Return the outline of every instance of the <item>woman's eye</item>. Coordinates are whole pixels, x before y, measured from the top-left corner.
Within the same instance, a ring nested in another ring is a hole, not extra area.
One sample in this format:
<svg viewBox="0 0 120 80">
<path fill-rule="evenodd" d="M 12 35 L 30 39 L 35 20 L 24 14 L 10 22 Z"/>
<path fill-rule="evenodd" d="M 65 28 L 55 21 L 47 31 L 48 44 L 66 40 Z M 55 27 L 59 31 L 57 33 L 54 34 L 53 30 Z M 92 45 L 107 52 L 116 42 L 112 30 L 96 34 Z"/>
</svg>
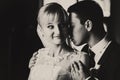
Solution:
<svg viewBox="0 0 120 80">
<path fill-rule="evenodd" d="M 48 27 L 49 29 L 53 29 L 55 27 L 53 25 L 49 25 Z"/>
</svg>

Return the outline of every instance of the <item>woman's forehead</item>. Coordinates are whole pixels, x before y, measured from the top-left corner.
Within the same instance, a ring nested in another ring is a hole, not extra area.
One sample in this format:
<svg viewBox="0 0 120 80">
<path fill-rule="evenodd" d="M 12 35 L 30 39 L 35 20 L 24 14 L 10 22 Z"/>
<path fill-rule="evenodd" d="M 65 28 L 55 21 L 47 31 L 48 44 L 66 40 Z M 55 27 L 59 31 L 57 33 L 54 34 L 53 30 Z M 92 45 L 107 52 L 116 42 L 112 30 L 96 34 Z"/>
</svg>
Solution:
<svg viewBox="0 0 120 80">
<path fill-rule="evenodd" d="M 58 14 L 57 13 L 55 14 L 46 14 L 42 15 L 40 19 L 40 23 L 42 24 L 55 23 L 55 22 L 58 23 L 60 22 L 60 18 Z"/>
</svg>

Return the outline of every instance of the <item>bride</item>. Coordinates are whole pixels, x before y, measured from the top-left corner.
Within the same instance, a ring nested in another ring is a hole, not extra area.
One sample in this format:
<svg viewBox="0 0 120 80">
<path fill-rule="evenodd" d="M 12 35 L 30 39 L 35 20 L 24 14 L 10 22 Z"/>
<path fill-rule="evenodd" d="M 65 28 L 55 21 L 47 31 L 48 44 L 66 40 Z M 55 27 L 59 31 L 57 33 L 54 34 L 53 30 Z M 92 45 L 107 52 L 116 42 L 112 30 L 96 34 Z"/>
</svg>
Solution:
<svg viewBox="0 0 120 80">
<path fill-rule="evenodd" d="M 29 66 L 30 70 L 30 72 L 28 80 L 74 80 L 74 75 L 72 75 L 72 70 L 71 68 L 73 62 L 74 64 L 74 61 L 81 60 L 84 64 L 84 65 L 88 66 L 88 61 L 85 59 L 89 57 L 88 56 L 87 54 L 83 52 L 79 53 L 79 52 L 74 50 L 66 43 L 68 36 L 68 16 L 66 12 L 61 5 L 60 5 L 56 3 L 50 3 L 45 5 L 39 10 L 38 17 L 38 21 L 37 32 L 45 47 L 45 48 L 40 49 L 36 52 L 34 53 L 32 58 L 31 58 Z M 36 58 L 35 63 L 33 62 L 33 58 L 34 58 Z"/>
</svg>

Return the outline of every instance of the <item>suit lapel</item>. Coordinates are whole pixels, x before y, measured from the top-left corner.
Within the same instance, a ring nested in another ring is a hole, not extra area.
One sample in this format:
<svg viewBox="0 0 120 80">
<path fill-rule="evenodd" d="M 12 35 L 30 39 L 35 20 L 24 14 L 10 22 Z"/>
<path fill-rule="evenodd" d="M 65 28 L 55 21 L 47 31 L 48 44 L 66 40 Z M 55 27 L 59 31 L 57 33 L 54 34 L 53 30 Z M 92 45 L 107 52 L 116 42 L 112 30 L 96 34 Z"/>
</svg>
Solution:
<svg viewBox="0 0 120 80">
<path fill-rule="evenodd" d="M 114 53 L 112 53 L 113 49 L 112 51 L 113 47 L 113 42 L 110 43 L 110 44 L 106 49 L 104 53 L 98 62 L 99 65 L 104 65 L 106 62 L 107 60 L 108 62 L 108 58 Z"/>
<path fill-rule="evenodd" d="M 98 61 L 98 65 L 100 65 L 99 69 L 96 70 L 96 77 L 97 77 L 101 80 L 120 80 L 116 78 L 116 74 L 118 73 L 115 73 L 119 70 L 120 64 L 120 46 L 115 42 L 111 42 L 107 48 L 106 49 L 100 60 Z"/>
</svg>

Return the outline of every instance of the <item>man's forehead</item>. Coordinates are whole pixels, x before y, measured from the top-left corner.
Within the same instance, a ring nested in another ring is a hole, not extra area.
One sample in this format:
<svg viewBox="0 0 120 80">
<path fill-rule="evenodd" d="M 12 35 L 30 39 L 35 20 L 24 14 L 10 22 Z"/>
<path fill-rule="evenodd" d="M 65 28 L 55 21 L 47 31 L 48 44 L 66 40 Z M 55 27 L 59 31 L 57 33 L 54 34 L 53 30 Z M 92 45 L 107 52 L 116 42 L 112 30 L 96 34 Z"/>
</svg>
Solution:
<svg viewBox="0 0 120 80">
<path fill-rule="evenodd" d="M 74 11 L 73 13 L 72 11 L 71 16 L 77 17 L 77 15 Z"/>
<path fill-rule="evenodd" d="M 70 18 L 71 16 L 71 19 L 72 21 L 79 20 L 79 19 L 76 13 L 72 12 Z"/>
</svg>

